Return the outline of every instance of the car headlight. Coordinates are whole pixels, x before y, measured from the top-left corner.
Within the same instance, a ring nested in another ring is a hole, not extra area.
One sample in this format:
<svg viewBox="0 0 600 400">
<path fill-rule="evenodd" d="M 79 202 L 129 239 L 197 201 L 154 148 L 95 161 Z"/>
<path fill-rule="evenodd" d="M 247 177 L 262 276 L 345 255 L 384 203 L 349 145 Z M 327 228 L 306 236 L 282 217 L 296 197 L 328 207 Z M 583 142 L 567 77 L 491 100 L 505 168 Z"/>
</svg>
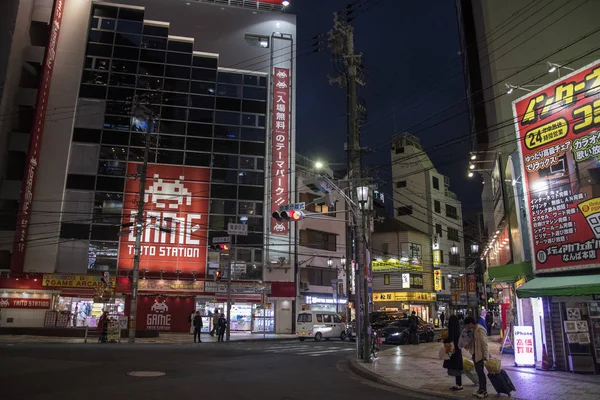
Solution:
<svg viewBox="0 0 600 400">
<path fill-rule="evenodd" d="M 400 332 L 395 332 L 390 335 L 392 336 L 399 336 L 400 334 Z"/>
</svg>

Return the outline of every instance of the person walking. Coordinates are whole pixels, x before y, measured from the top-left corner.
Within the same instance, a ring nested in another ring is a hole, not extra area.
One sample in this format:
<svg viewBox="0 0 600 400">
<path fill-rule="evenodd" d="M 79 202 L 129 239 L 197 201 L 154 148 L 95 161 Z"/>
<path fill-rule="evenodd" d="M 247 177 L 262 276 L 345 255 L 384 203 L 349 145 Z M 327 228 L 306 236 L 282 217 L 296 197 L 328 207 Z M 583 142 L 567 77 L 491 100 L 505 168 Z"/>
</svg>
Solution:
<svg viewBox="0 0 600 400">
<path fill-rule="evenodd" d="M 202 343 L 201 336 L 201 331 L 203 326 L 202 317 L 199 311 L 196 311 L 193 321 L 194 329 L 194 343 L 196 343 L 196 338 L 198 339 L 198 343 Z"/>
<path fill-rule="evenodd" d="M 109 319 L 108 315 L 108 311 L 104 311 L 100 318 L 99 319 L 97 327 L 100 331 L 99 342 L 104 343 L 106 343 L 108 340 L 107 334 L 108 328 Z"/>
<path fill-rule="evenodd" d="M 214 336 L 215 332 L 218 335 L 217 329 L 218 327 L 219 314 L 218 309 L 215 309 L 212 318 L 212 330 L 210 331 L 210 335 L 213 336 Z"/>
<path fill-rule="evenodd" d="M 455 385 L 449 389 L 452 391 L 459 391 L 463 390 L 462 382 L 463 364 L 462 352 L 459 346 L 459 340 L 461 335 L 461 331 L 459 321 L 457 315 L 452 315 L 448 321 L 447 336 L 443 341 L 447 350 L 450 349 L 449 356 L 451 357 L 447 360 L 444 360 L 443 367 L 447 369 L 448 375 L 455 377 Z"/>
<path fill-rule="evenodd" d="M 409 318 L 409 326 L 410 338 L 411 344 L 416 345 L 420 344 L 419 343 L 418 328 L 418 319 L 415 311 L 412 311 L 411 315 Z"/>
<path fill-rule="evenodd" d="M 445 316 L 444 312 L 441 312 L 440 317 L 441 327 L 444 328 Z"/>
<path fill-rule="evenodd" d="M 484 368 L 485 361 L 487 361 L 489 352 L 488 347 L 488 341 L 486 331 L 484 327 L 477 323 L 473 317 L 469 316 L 465 318 L 465 327 L 473 332 L 473 338 L 466 348 L 472 355 L 479 381 L 479 389 L 474 395 L 479 398 L 484 398 L 488 396 L 487 389 L 487 383 Z"/>
<path fill-rule="evenodd" d="M 486 317 L 485 315 L 485 319 L 487 330 L 488 337 L 489 336 L 493 335 L 492 334 L 493 323 L 494 321 L 492 312 L 488 311 Z"/>
<path fill-rule="evenodd" d="M 219 342 L 223 342 L 223 338 L 225 334 L 227 327 L 227 319 L 226 319 L 224 314 L 222 312 L 220 316 L 218 319 L 217 326 L 217 330 L 218 340 Z"/>
</svg>

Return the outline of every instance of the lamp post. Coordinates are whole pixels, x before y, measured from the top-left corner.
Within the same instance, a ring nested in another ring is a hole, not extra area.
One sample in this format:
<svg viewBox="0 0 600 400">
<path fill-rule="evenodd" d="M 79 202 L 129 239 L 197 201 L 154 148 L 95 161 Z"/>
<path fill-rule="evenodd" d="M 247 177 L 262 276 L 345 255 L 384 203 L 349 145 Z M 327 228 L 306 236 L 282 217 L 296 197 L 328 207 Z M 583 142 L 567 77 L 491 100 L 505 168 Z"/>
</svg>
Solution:
<svg viewBox="0 0 600 400">
<path fill-rule="evenodd" d="M 346 304 L 347 304 L 346 321 L 348 323 L 350 323 L 349 307 L 348 302 L 349 304 L 349 293 L 350 275 L 346 269 L 346 257 L 347 256 L 343 255 L 340 258 L 340 264 L 342 269 L 346 275 L 346 294 L 347 292 L 346 299 L 347 299 Z"/>
<path fill-rule="evenodd" d="M 370 262 L 368 254 L 368 243 L 369 225 L 367 219 L 370 206 L 370 188 L 367 186 L 360 186 L 356 188 L 357 200 L 359 206 L 358 213 L 359 221 L 357 221 L 358 235 L 357 233 L 358 260 L 361 267 L 357 276 L 357 293 L 362 286 L 363 294 L 362 301 L 362 330 L 363 358 L 364 362 L 371 362 L 371 330 L 369 318 L 370 305 L 369 298 L 369 286 L 368 279 L 371 275 L 370 266 Z"/>
</svg>

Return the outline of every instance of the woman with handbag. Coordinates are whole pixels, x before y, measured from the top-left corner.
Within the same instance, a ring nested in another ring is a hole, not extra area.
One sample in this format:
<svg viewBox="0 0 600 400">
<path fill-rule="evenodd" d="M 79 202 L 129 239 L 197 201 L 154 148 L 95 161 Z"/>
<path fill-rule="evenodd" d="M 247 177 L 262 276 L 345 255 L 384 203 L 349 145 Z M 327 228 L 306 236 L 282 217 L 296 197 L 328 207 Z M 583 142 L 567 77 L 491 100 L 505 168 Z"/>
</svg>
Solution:
<svg viewBox="0 0 600 400">
<path fill-rule="evenodd" d="M 463 390 L 462 382 L 463 366 L 463 361 L 462 352 L 458 344 L 461 335 L 461 331 L 459 321 L 457 315 L 452 315 L 448 321 L 448 336 L 443 340 L 446 352 L 449 356 L 449 359 L 445 360 L 442 366 L 448 370 L 448 375 L 455 377 L 455 386 L 451 387 L 450 390 L 455 391 L 459 391 Z"/>
</svg>

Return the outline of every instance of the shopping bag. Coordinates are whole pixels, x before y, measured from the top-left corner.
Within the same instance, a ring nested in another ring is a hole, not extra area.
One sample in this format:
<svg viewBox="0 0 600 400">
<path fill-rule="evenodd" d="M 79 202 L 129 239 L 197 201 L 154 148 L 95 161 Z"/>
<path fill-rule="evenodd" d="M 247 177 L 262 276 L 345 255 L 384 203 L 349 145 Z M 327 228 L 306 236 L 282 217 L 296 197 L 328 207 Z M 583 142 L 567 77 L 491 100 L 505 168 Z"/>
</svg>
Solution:
<svg viewBox="0 0 600 400">
<path fill-rule="evenodd" d="M 440 360 L 449 360 L 450 358 L 449 354 L 446 351 L 446 347 L 443 345 L 442 345 L 439 350 L 438 356 Z"/>
<path fill-rule="evenodd" d="M 487 370 L 489 374 L 499 374 L 501 370 L 501 362 L 499 359 L 495 358 L 489 358 L 485 363 L 485 367 Z"/>
<path fill-rule="evenodd" d="M 444 343 L 444 348 L 445 346 L 446 353 L 454 353 L 454 343 L 452 342 L 448 343 Z"/>
<path fill-rule="evenodd" d="M 478 385 L 479 383 L 479 379 L 477 374 L 474 368 L 473 369 L 467 370 L 464 371 L 467 377 L 473 384 Z"/>
<path fill-rule="evenodd" d="M 460 336 L 458 343 L 459 348 L 462 348 L 469 347 L 470 344 L 472 339 L 471 335 L 471 331 L 467 329 L 463 329 Z"/>
<path fill-rule="evenodd" d="M 463 368 L 466 372 L 467 371 L 474 369 L 474 365 L 473 361 L 465 357 L 463 357 Z"/>
</svg>

